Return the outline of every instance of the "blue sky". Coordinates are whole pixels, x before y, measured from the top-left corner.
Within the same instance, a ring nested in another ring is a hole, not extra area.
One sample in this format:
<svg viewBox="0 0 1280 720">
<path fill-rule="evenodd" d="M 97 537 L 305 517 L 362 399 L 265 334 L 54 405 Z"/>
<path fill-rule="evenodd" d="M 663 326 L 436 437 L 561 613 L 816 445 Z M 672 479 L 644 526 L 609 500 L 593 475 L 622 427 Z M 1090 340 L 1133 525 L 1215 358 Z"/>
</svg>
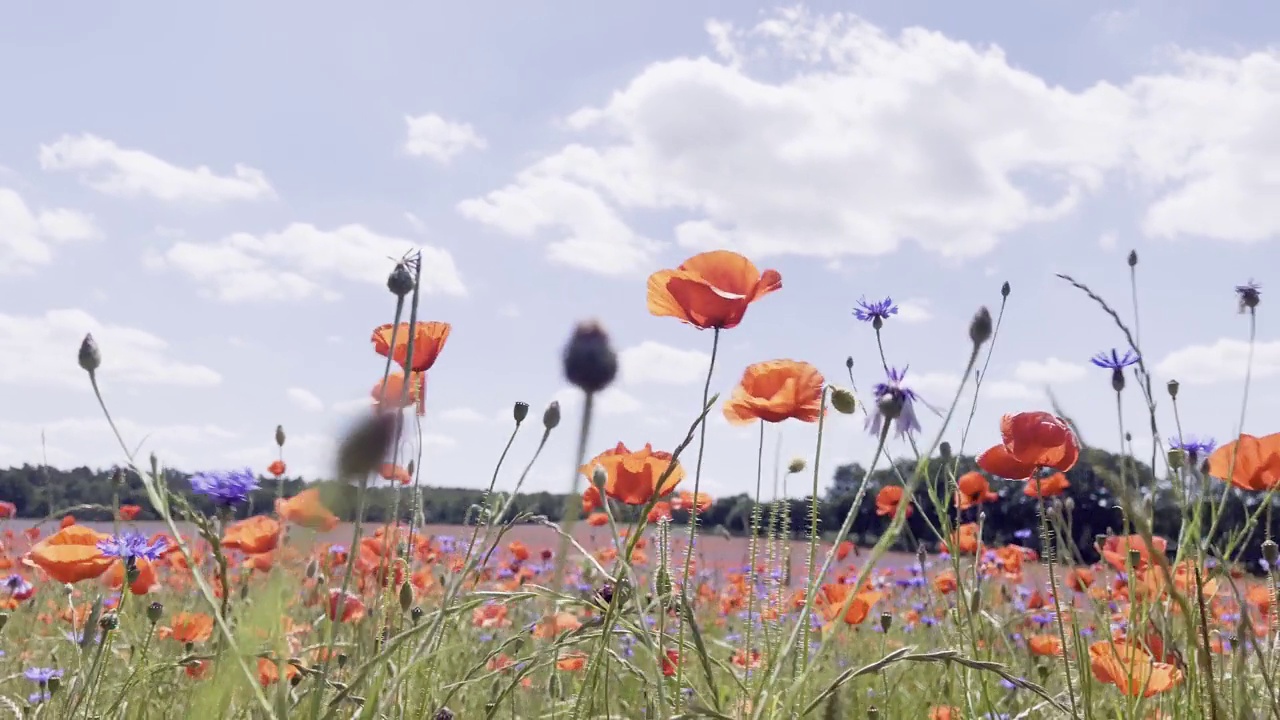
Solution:
<svg viewBox="0 0 1280 720">
<path fill-rule="evenodd" d="M 1138 250 L 1142 346 L 1159 382 L 1177 377 L 1185 432 L 1226 439 L 1238 426 L 1249 321 L 1236 313 L 1232 287 L 1253 278 L 1264 286 L 1246 431 L 1272 433 L 1280 395 L 1280 342 L 1265 301 L 1280 257 L 1280 175 L 1280 52 L 1265 45 L 1266 3 L 1017 3 L 827 3 L 782 7 L 741 2 L 580 3 L 486 5 L 394 3 L 356 10 L 337 3 L 92 3 L 72 13 L 34 2 L 0 9 L 0 63 L 6 124 L 0 150 L 0 463 L 109 466 L 122 458 L 74 360 L 80 337 L 91 330 L 102 344 L 104 390 L 128 437 L 183 470 L 250 465 L 261 470 L 272 457 L 275 424 L 286 426 L 290 468 L 313 478 L 328 471 L 335 436 L 355 419 L 382 367 L 367 338 L 392 313 L 387 256 L 420 246 L 427 260 L 422 318 L 452 322 L 453 334 L 429 381 L 425 476 L 433 485 L 484 486 L 509 431 L 511 402 L 565 400 L 565 421 L 530 480 L 533 490 L 567 486 L 578 407 L 559 375 L 559 352 L 576 320 L 600 318 L 624 355 L 621 382 L 603 398 L 590 449 L 624 443 L 673 448 L 696 413 L 712 335 L 645 311 L 645 276 L 706 248 L 730 247 L 783 274 L 784 289 L 752 306 L 742 326 L 725 333 L 712 386 L 727 395 L 748 363 L 778 358 L 806 359 L 843 384 L 845 356 L 855 357 L 860 390 L 880 380 L 873 333 L 850 315 L 857 298 L 892 296 L 904 309 L 883 331 L 890 363 L 911 366 L 907 382 L 935 405 L 948 405 L 967 352 L 966 322 L 981 304 L 997 310 L 1001 281 L 1014 286 L 967 447 L 990 445 L 1000 413 L 1048 407 L 1043 388 L 1052 386 L 1093 444 L 1119 445 L 1114 393 L 1088 357 L 1125 341 L 1096 306 L 1053 276 L 1071 272 L 1132 316 L 1125 253 Z M 757 430 L 729 428 L 717 414 L 709 429 L 704 487 L 717 495 L 753 487 Z M 823 447 L 821 484 L 838 462 L 868 461 L 874 446 L 858 419 L 834 417 Z M 813 455 L 815 428 L 795 423 L 768 430 L 768 458 L 781 432 L 782 458 Z M 1126 393 L 1125 420 L 1142 455 L 1152 446 L 1138 394 Z M 518 439 L 509 484 L 536 442 L 536 421 Z M 1174 435 L 1170 405 L 1160 391 L 1162 436 Z M 940 423 L 924 417 L 929 439 Z"/>
</svg>

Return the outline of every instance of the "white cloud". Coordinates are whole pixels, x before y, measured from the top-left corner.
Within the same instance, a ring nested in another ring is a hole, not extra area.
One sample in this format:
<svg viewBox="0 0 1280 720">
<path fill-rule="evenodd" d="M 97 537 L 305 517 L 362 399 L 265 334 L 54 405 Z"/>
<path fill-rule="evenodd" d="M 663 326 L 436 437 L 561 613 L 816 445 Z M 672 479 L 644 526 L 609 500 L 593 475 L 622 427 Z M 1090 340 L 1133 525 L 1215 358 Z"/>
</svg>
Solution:
<svg viewBox="0 0 1280 720">
<path fill-rule="evenodd" d="M 479 423 L 488 422 L 490 418 L 471 407 L 458 407 L 445 410 L 439 414 L 439 418 L 444 421 L 450 422 L 473 423 Z"/>
<path fill-rule="evenodd" d="M 928 321 L 933 317 L 930 307 L 930 302 L 926 299 L 909 299 L 898 304 L 899 311 L 895 318 L 907 323 L 919 323 Z"/>
<path fill-rule="evenodd" d="M 653 341 L 645 341 L 638 345 L 624 350 L 619 354 L 622 380 L 626 385 L 651 384 L 687 385 L 697 383 L 705 379 L 710 359 L 709 353 L 696 350 L 683 350 Z"/>
<path fill-rule="evenodd" d="M 147 259 L 153 267 L 172 267 L 190 276 L 209 293 L 223 302 L 260 301 L 264 300 L 293 301 L 314 298 L 333 300 L 341 297 L 333 282 L 337 280 L 384 285 L 393 264 L 389 257 L 399 258 L 415 246 L 407 240 L 378 234 L 358 224 L 344 225 L 328 232 L 308 223 L 294 223 L 279 232 L 262 234 L 237 233 L 212 243 L 178 242 L 162 254 Z M 421 248 L 423 265 L 422 286 L 427 293 L 459 296 L 467 294 L 452 256 L 447 250 L 426 246 Z"/>
<path fill-rule="evenodd" d="M 1084 365 L 1063 361 L 1053 356 L 1043 361 L 1023 361 L 1018 363 L 1014 371 L 1014 378 L 1021 383 L 1042 385 L 1076 381 L 1084 378 L 1088 370 Z"/>
<path fill-rule="evenodd" d="M 908 375 L 905 385 L 921 395 L 934 407 L 945 410 L 955 398 L 960 381 L 959 375 L 953 373 L 935 372 L 916 375 Z M 1044 394 L 1040 390 L 1030 387 L 1024 382 L 1016 380 L 986 378 L 981 382 L 980 398 L 1004 400 L 1031 400 L 1043 398 Z M 971 399 L 977 384 L 971 379 L 964 392 L 963 397 Z M 962 404 L 970 401 L 962 399 Z"/>
<path fill-rule="evenodd" d="M 286 390 L 287 397 L 297 406 L 301 409 L 308 412 L 315 413 L 322 412 L 325 406 L 323 401 L 313 393 L 303 388 L 297 387 L 291 387 Z"/>
<path fill-rule="evenodd" d="M 119 384 L 187 386 L 210 386 L 219 384 L 222 378 L 217 372 L 203 365 L 184 362 L 173 358 L 167 341 L 141 329 L 103 323 L 82 309 L 56 309 L 37 316 L 0 315 L 0 383 L 67 387 L 89 389 L 88 378 L 77 362 L 78 349 L 86 333 L 92 333 L 101 351 L 102 363 L 98 371 L 100 381 L 106 385 Z"/>
<path fill-rule="evenodd" d="M 999 48 L 973 46 L 918 27 L 892 36 L 852 15 L 813 16 L 802 10 L 785 10 L 749 29 L 709 25 L 717 57 L 679 58 L 651 64 L 601 104 L 569 114 L 567 127 L 582 134 L 577 141 L 529 165 L 504 187 L 458 204 L 461 214 L 511 235 L 547 242 L 550 259 L 604 274 L 623 274 L 650 265 L 660 246 L 630 223 L 641 220 L 655 236 L 673 236 L 684 248 L 733 247 L 757 258 L 786 253 L 822 257 L 889 255 L 907 240 L 944 257 L 985 255 L 1010 233 L 1064 216 L 1104 187 L 1109 175 L 1124 174 L 1139 181 L 1152 199 L 1142 224 L 1148 234 L 1165 237 L 1193 235 L 1247 241 L 1280 236 L 1280 205 L 1271 201 L 1280 190 L 1280 129 L 1270 119 L 1280 115 L 1280 50 L 1257 52 L 1237 59 L 1184 52 L 1171 67 L 1118 84 L 1103 82 L 1078 90 L 1056 86 L 1010 62 Z M 671 217 L 668 227 L 654 227 L 654 217 Z"/>
<path fill-rule="evenodd" d="M 1248 362 L 1248 343 L 1240 340 L 1223 338 L 1210 345 L 1194 345 L 1171 352 L 1155 366 L 1155 374 L 1165 380 L 1177 379 L 1181 384 L 1209 384 L 1244 379 Z M 1280 375 L 1280 341 L 1255 343 L 1252 373 L 1255 380 Z"/>
<path fill-rule="evenodd" d="M 1118 244 L 1118 235 L 1113 231 L 1106 231 L 1099 236 L 1098 243 L 1100 248 L 1108 252 L 1115 250 Z"/>
<path fill-rule="evenodd" d="M 105 419 L 100 416 L 67 418 L 41 423 L 0 420 L 0 434 L 6 441 L 8 452 L 0 452 L 0 466 L 47 460 L 50 465 L 61 467 L 86 466 L 100 468 L 127 464 L 127 459 Z M 129 418 L 115 418 L 115 422 L 136 460 L 145 465 L 148 455 L 154 451 L 164 465 L 189 467 L 197 455 L 212 442 L 224 442 L 238 437 L 234 432 L 213 424 L 200 425 L 179 423 L 158 425 L 141 424 Z"/>
<path fill-rule="evenodd" d="M 166 201 L 184 201 L 210 203 L 244 200 L 258 200 L 274 197 L 274 190 L 261 170 L 239 164 L 234 165 L 233 175 L 220 175 L 203 165 L 192 168 L 180 167 L 141 150 L 122 148 L 111 141 L 87 133 L 76 136 L 66 134 L 50 145 L 41 145 L 39 155 L 40 164 L 44 170 L 79 171 L 84 183 L 104 194 L 123 197 L 149 196 Z"/>
<path fill-rule="evenodd" d="M 24 273 L 49 263 L 53 256 L 54 246 L 72 242 L 96 239 L 101 235 L 91 217 L 78 211 L 62 208 L 35 210 L 29 208 L 17 191 L 0 187 L 0 275 Z"/>
<path fill-rule="evenodd" d="M 470 124 L 450 121 L 433 112 L 418 116 L 406 116 L 407 134 L 404 150 L 410 155 L 429 158 L 441 164 L 447 164 L 456 156 L 470 149 L 483 150 L 488 146 L 486 140 L 480 136 Z"/>
</svg>

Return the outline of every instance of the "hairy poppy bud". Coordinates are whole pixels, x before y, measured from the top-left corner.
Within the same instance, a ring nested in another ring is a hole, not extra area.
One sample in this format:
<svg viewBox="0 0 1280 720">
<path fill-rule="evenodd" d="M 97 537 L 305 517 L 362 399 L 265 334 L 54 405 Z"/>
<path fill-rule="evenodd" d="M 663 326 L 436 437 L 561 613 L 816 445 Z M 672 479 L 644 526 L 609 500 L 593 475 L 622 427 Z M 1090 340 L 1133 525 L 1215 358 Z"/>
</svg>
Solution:
<svg viewBox="0 0 1280 720">
<path fill-rule="evenodd" d="M 791 460 L 788 466 L 788 473 L 793 474 L 803 472 L 807 464 L 805 458 L 796 457 Z"/>
<path fill-rule="evenodd" d="M 883 632 L 887 632 L 891 627 L 893 618 L 892 614 L 888 612 L 882 612 L 880 616 L 880 626 Z"/>
<path fill-rule="evenodd" d="M 274 437 L 276 443 L 278 447 L 282 447 L 285 444 L 286 436 L 282 425 L 277 425 Z"/>
<path fill-rule="evenodd" d="M 593 470 L 592 475 L 592 484 L 598 488 L 602 488 L 607 484 L 608 478 L 608 472 L 601 466 L 597 465 Z"/>
<path fill-rule="evenodd" d="M 390 291 L 398 297 L 403 297 L 412 291 L 414 287 L 414 278 L 404 263 L 397 263 L 387 281 L 387 286 Z"/>
<path fill-rule="evenodd" d="M 1135 250 L 1131 250 L 1128 256 L 1127 260 L 1128 266 L 1132 268 L 1136 266 L 1138 262 L 1138 256 Z"/>
<path fill-rule="evenodd" d="M 315 558 L 311 558 L 305 567 L 304 575 L 307 579 L 311 579 L 315 577 L 318 571 L 319 567 L 317 560 Z"/>
<path fill-rule="evenodd" d="M 831 398 L 831 402 L 833 407 L 839 412 L 846 415 L 854 413 L 856 409 L 856 399 L 852 392 L 844 388 L 836 387 L 832 389 Z"/>
<path fill-rule="evenodd" d="M 78 356 L 79 365 L 86 371 L 92 374 L 100 367 L 101 361 L 101 354 L 98 345 L 91 334 L 86 334 L 79 349 Z"/>
<path fill-rule="evenodd" d="M 972 319 L 969 326 L 969 335 L 971 340 L 975 346 L 981 346 L 990 339 L 993 333 L 993 321 L 989 311 L 984 305 L 977 312 Z"/>
<path fill-rule="evenodd" d="M 917 557 L 918 563 L 922 565 L 926 562 L 927 558 L 927 551 L 924 545 L 919 545 L 917 549 Z"/>
<path fill-rule="evenodd" d="M 1167 457 L 1168 463 L 1171 469 L 1176 470 L 1181 469 L 1184 463 L 1186 453 L 1180 448 L 1172 448 L 1167 453 Z"/>
<path fill-rule="evenodd" d="M 563 355 L 563 365 L 565 377 L 575 386 L 588 393 L 596 393 L 608 387 L 616 377 L 618 370 L 618 357 L 611 345 L 608 335 L 600 324 L 594 321 L 586 321 L 578 325 L 565 348 Z"/>
<path fill-rule="evenodd" d="M 545 410 L 543 416 L 543 425 L 546 430 L 554 429 L 559 424 L 561 417 L 560 406 L 558 401 L 552 401 Z"/>
<path fill-rule="evenodd" d="M 400 586 L 398 598 L 402 612 L 407 612 L 412 605 L 413 599 L 413 590 L 411 584 L 406 581 Z"/>
<path fill-rule="evenodd" d="M 1001 291 L 1002 298 L 1007 298 L 1011 291 L 1010 282 L 1006 281 L 1002 284 Z"/>
<path fill-rule="evenodd" d="M 376 469 L 381 465 L 395 437 L 397 424 L 399 419 L 397 415 L 389 413 L 377 413 L 366 419 L 350 431 L 340 444 L 337 455 L 339 479 L 346 479 L 364 476 Z"/>
<path fill-rule="evenodd" d="M 517 401 L 513 407 L 513 415 L 514 419 L 517 424 L 522 423 L 528 415 L 529 407 L 527 403 Z"/>
<path fill-rule="evenodd" d="M 147 607 L 146 616 L 150 623 L 153 624 L 157 623 L 162 616 L 164 607 L 162 603 L 157 601 L 152 603 Z"/>
</svg>

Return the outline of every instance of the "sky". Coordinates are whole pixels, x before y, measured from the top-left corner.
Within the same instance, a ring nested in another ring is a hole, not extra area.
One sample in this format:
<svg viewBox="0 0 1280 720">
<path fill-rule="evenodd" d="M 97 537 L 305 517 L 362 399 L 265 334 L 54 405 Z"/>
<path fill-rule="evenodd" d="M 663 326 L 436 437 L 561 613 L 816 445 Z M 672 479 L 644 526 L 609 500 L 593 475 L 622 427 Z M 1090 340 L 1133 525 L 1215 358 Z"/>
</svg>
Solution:
<svg viewBox="0 0 1280 720">
<path fill-rule="evenodd" d="M 328 477 L 337 438 L 361 416 L 383 368 L 369 334 L 391 318 L 395 301 L 384 286 L 395 257 L 418 247 L 424 260 L 421 319 L 451 322 L 452 335 L 429 377 L 422 482 L 484 488 L 512 428 L 512 403 L 533 406 L 497 484 L 509 490 L 537 445 L 542 408 L 558 398 L 565 417 L 526 481 L 527 490 L 565 491 L 572 479 L 581 401 L 561 377 L 560 352 L 577 321 L 599 319 L 621 355 L 619 380 L 601 396 L 588 453 L 616 444 L 674 449 L 698 413 L 713 334 L 646 311 L 646 276 L 706 249 L 729 248 L 781 273 L 784 288 L 752 305 L 740 327 L 723 332 L 710 387 L 727 397 L 748 364 L 785 357 L 814 363 L 830 382 L 849 386 L 844 363 L 851 356 L 860 401 L 883 376 L 873 329 L 851 315 L 857 300 L 892 297 L 901 309 L 881 331 L 887 359 L 932 406 L 950 408 L 969 349 L 967 323 L 981 305 L 999 311 L 1003 281 L 1012 286 L 980 394 L 965 393 L 942 437 L 970 452 L 996 443 L 1001 413 L 1048 408 L 1051 388 L 1088 443 L 1118 449 L 1123 422 L 1140 457 L 1153 448 L 1144 402 L 1131 383 L 1118 404 L 1106 371 L 1088 365 L 1089 356 L 1127 343 L 1106 313 L 1054 274 L 1066 272 L 1097 290 L 1133 329 L 1156 382 L 1160 444 L 1179 432 L 1163 383 L 1179 380 L 1178 418 L 1184 434 L 1228 440 L 1240 429 L 1251 320 L 1237 312 L 1234 286 L 1253 280 L 1262 285 L 1244 431 L 1274 433 L 1280 398 L 1280 336 L 1267 308 L 1280 258 L 1280 49 L 1268 46 L 1270 3 L 1179 0 L 1125 4 L 1059 0 L 1031 3 L 824 2 L 784 7 L 739 0 L 630 3 L 382 3 L 358 8 L 335 2 L 128 3 L 103 0 L 68 13 L 56 3 L 11 3 L 0 14 L 0 426 L 0 465 L 112 466 L 125 460 L 75 359 L 82 336 L 92 331 L 102 350 L 101 388 L 128 444 L 182 471 L 265 466 L 275 457 L 274 427 L 284 425 L 290 475 Z M 755 491 L 760 428 L 728 426 L 717 406 L 708 424 L 701 488 L 715 495 Z M 816 482 L 824 489 L 838 463 L 869 463 L 876 447 L 860 416 L 831 415 L 825 426 Z M 776 457 L 816 459 L 817 427 L 795 421 L 765 428 L 765 495 L 770 495 Z M 922 443 L 932 443 L 943 422 L 924 410 Z M 1125 257 L 1137 250 L 1138 318 Z M 806 472 L 787 492 L 801 495 L 814 478 Z M 895 438 L 889 456 L 906 457 L 910 446 Z"/>
</svg>

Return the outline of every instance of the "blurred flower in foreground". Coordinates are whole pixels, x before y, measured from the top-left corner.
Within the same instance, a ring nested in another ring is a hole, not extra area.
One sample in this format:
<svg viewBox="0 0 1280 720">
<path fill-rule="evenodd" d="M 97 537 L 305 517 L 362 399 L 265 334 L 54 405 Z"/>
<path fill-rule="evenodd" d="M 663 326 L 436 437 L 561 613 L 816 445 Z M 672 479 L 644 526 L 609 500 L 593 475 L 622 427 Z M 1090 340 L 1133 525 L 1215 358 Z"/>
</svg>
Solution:
<svg viewBox="0 0 1280 720">
<path fill-rule="evenodd" d="M 921 429 L 913 405 L 919 398 L 915 392 L 903 385 L 907 369 L 898 370 L 894 368 L 888 368 L 888 381 L 874 385 L 873 391 L 876 401 L 876 410 L 867 418 L 866 425 L 872 435 L 881 435 L 884 422 L 895 422 L 896 435 L 900 437 L 907 434 Z"/>
<path fill-rule="evenodd" d="M 193 492 L 210 497 L 217 505 L 230 506 L 246 501 L 250 492 L 258 488 L 258 479 L 249 468 L 233 470 L 200 472 L 192 476 L 190 482 Z"/>
</svg>

